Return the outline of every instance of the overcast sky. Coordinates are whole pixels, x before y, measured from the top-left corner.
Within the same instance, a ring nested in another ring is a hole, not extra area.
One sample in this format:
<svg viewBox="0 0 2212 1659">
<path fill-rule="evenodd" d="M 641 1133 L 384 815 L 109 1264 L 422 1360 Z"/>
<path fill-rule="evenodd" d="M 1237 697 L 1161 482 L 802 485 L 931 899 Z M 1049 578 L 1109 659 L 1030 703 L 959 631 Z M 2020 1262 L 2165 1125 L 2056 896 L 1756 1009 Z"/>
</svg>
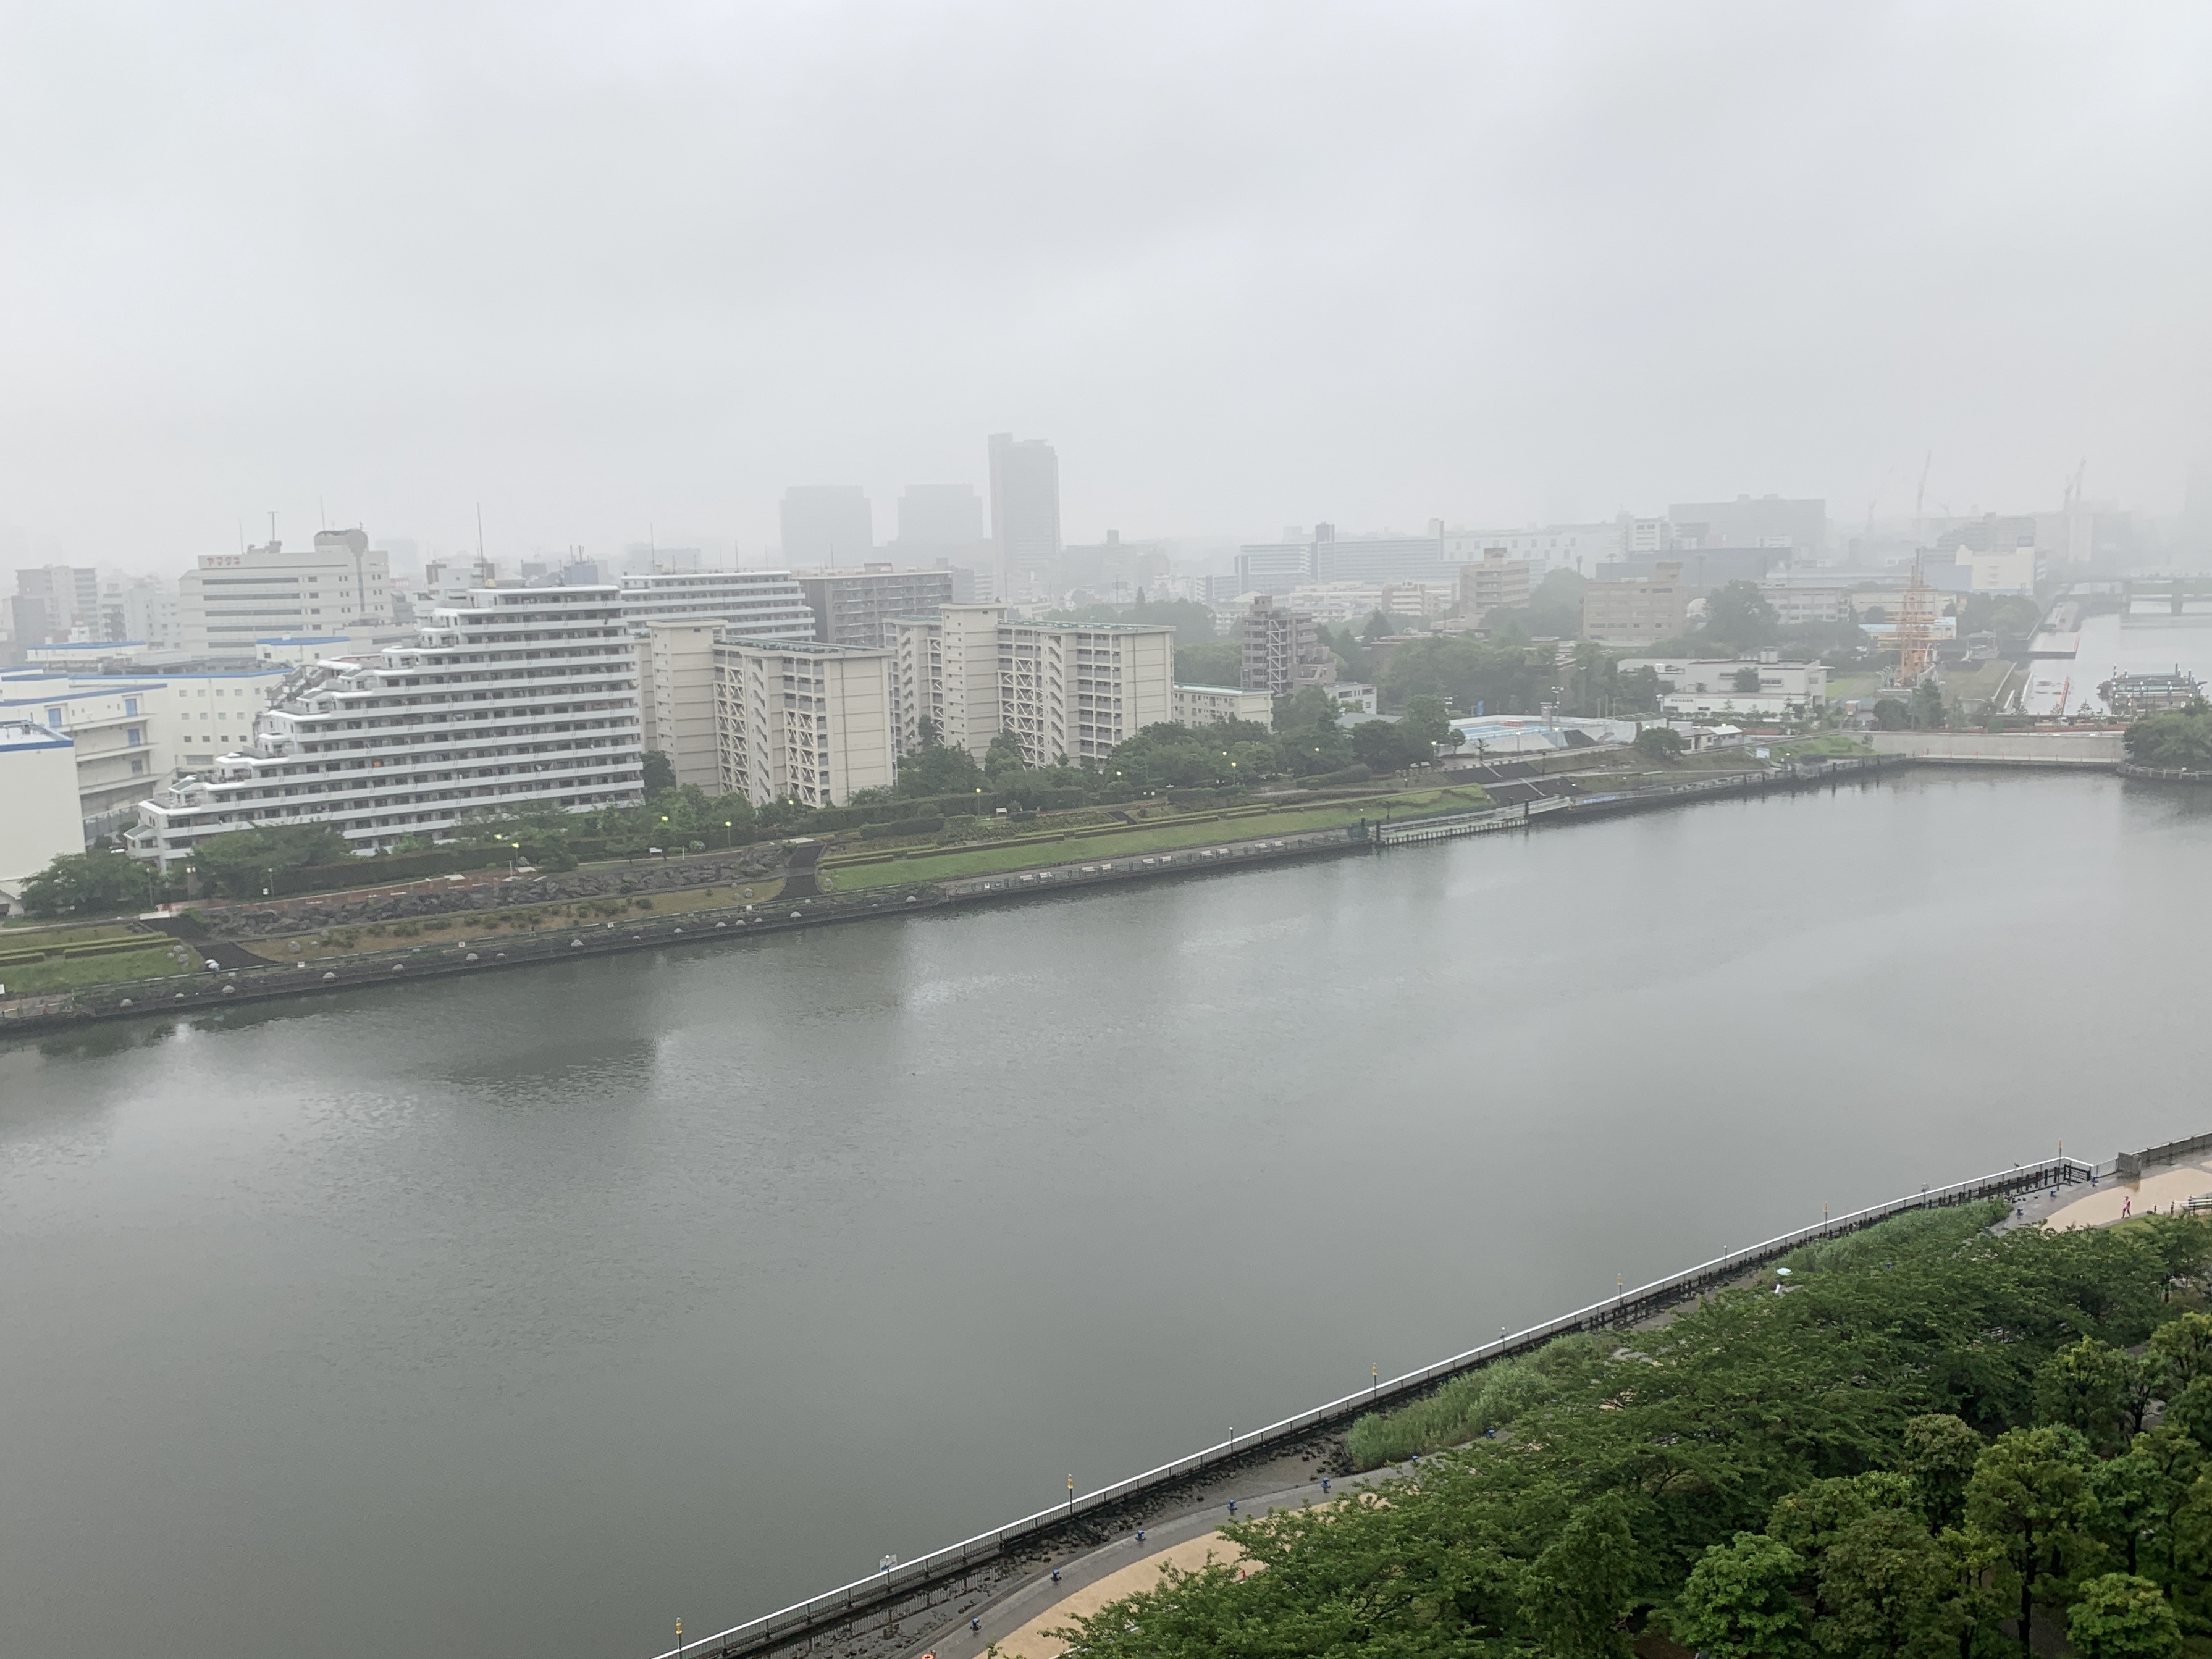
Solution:
<svg viewBox="0 0 2212 1659">
<path fill-rule="evenodd" d="M 493 552 L 659 540 L 767 549 L 787 483 L 865 483 L 884 538 L 902 483 L 982 481 L 988 432 L 1048 436 L 1060 453 L 1066 532 L 1252 536 L 1326 517 L 1349 529 L 1601 514 L 1742 492 L 1825 495 L 1838 519 L 1906 511 L 1929 450 L 1929 500 L 1956 509 L 2048 507 L 2085 457 L 2089 493 L 2171 514 L 2191 459 L 2212 453 L 2212 7 L 2177 5 L 1218 4 L 625 4 L 0 0 L 0 564 L 52 556 L 173 569 L 267 530 L 304 539 L 318 518 L 460 546 L 480 501 Z"/>
</svg>

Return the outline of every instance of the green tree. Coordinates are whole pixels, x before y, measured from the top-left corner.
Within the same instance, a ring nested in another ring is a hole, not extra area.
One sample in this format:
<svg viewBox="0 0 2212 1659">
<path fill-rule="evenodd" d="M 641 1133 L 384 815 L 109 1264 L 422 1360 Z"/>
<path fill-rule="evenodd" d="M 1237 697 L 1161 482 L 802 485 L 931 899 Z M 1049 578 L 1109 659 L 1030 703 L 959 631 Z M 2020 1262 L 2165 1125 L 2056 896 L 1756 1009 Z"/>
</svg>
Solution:
<svg viewBox="0 0 2212 1659">
<path fill-rule="evenodd" d="M 666 755 L 659 751 L 647 750 L 642 757 L 644 793 L 649 798 L 676 788 L 676 777 L 672 763 Z"/>
<path fill-rule="evenodd" d="M 1990 1538 L 2002 1553 L 2002 1577 L 2017 1595 L 2017 1636 L 2023 1658 L 2029 1654 L 2030 1626 L 2034 1603 L 2063 1595 L 2069 1571 L 2085 1550 L 2085 1526 L 2094 1512 L 2090 1476 L 2095 1459 L 2085 1438 L 2070 1426 L 2009 1430 L 1993 1442 L 1978 1460 L 1966 1492 L 1968 1523 Z"/>
<path fill-rule="evenodd" d="M 1405 765 L 1416 757 L 1416 750 L 1398 723 L 1370 719 L 1358 723 L 1351 727 L 1350 735 L 1352 753 L 1360 763 L 1378 772 L 1392 771 Z"/>
<path fill-rule="evenodd" d="M 1449 710 L 1443 700 L 1432 695 L 1410 697 L 1404 709 L 1400 727 L 1411 744 L 1418 746 L 1418 757 L 1425 757 L 1434 745 L 1447 742 L 1453 734 Z"/>
<path fill-rule="evenodd" d="M 2212 769 L 2212 708 L 2199 699 L 2185 708 L 2148 715 L 2131 723 L 2124 735 L 2124 745 L 2130 759 L 2144 765 L 2193 769 Z"/>
<path fill-rule="evenodd" d="M 2182 1632 L 2175 1612 L 2157 1584 L 2132 1574 L 2108 1573 L 2087 1580 L 2068 1616 L 2068 1636 L 2074 1652 L 2082 1659 L 2177 1659 L 2182 1649 Z"/>
<path fill-rule="evenodd" d="M 1808 1620 L 1795 1590 L 1807 1571 L 1806 1563 L 1792 1550 L 1765 1534 L 1739 1531 L 1729 1544 L 1710 1546 L 1699 1559 L 1675 1601 L 1670 1623 L 1676 1639 L 1715 1659 L 1794 1659 L 1808 1650 Z"/>
<path fill-rule="evenodd" d="M 1176 684 L 1231 687 L 1242 684 L 1243 645 L 1237 638 L 1201 644 L 1177 644 L 1174 654 L 1174 674 Z"/>
<path fill-rule="evenodd" d="M 1731 678 L 1731 688 L 1737 694 L 1755 695 L 1759 690 L 1760 678 L 1759 670 L 1754 666 L 1745 666 L 1735 671 Z"/>
<path fill-rule="evenodd" d="M 1663 762 L 1677 758 L 1686 750 L 1687 745 L 1684 738 L 1668 726 L 1655 725 L 1644 727 L 1638 732 L 1632 745 L 1638 754 L 1649 761 Z"/>
<path fill-rule="evenodd" d="M 1972 1427 L 1954 1414 L 1924 1414 L 1908 1419 L 1904 1427 L 1904 1447 L 1899 1467 L 1912 1479 L 1917 1501 L 1932 1528 L 1940 1531 L 1957 1525 L 1963 1517 L 1966 1484 L 1985 1443 Z"/>
<path fill-rule="evenodd" d="M 1778 629 L 1776 613 L 1753 581 L 1738 580 L 1727 583 L 1707 596 L 1704 636 L 1741 651 L 1772 644 Z"/>
<path fill-rule="evenodd" d="M 193 862 L 201 880 L 234 897 L 258 896 L 274 872 L 307 866 L 339 863 L 352 855 L 352 847 L 336 827 L 325 823 L 275 826 L 234 831 L 198 840 L 193 849 Z"/>
<path fill-rule="evenodd" d="M 1621 1500 L 1609 1494 L 1574 1514 L 1525 1571 L 1519 1590 L 1523 1617 L 1549 1652 L 1565 1659 L 1625 1659 L 1630 1650 L 1622 1621 L 1634 1605 L 1635 1543 Z"/>
<path fill-rule="evenodd" d="M 1945 708 L 1941 685 L 1932 674 L 1920 681 L 1912 692 L 1910 707 L 1911 721 L 1913 728 L 1922 730 L 1939 730 L 1946 725 Z"/>
<path fill-rule="evenodd" d="M 2036 1382 L 2036 1406 L 2040 1421 L 2069 1425 L 2079 1431 L 2094 1447 L 2103 1449 L 2116 1445 L 2127 1419 L 2131 1377 L 2136 1368 L 2126 1352 L 2087 1335 L 2054 1354 L 2039 1371 Z"/>
<path fill-rule="evenodd" d="M 982 763 L 984 771 L 994 780 L 1002 773 L 1018 773 L 1026 768 L 1019 740 L 1013 733 L 1003 731 L 992 737 Z"/>
<path fill-rule="evenodd" d="M 26 881 L 21 896 L 27 914 L 42 917 L 102 915 L 144 908 L 149 902 L 155 868 L 113 850 L 102 849 L 82 854 L 59 855 Z"/>
<path fill-rule="evenodd" d="M 1954 1648 L 1952 1611 L 1946 1605 L 1952 1583 L 1951 1559 L 1917 1517 L 1899 1509 L 1884 1509 L 1865 1515 L 1841 1530 L 1823 1553 L 1819 1570 L 1820 1601 L 1830 1611 L 1815 1626 L 1815 1641 L 1823 1651 L 1849 1659 L 1901 1659 L 1901 1655 L 1935 1656 Z"/>
<path fill-rule="evenodd" d="M 2163 1396 L 2170 1401 L 2179 1397 L 2197 1378 L 2212 1375 L 2212 1316 L 2187 1310 L 2154 1331 L 2148 1343 L 2148 1357 Z"/>
<path fill-rule="evenodd" d="M 1877 701 L 1872 712 L 1877 728 L 1885 731 L 1909 729 L 1912 724 L 1912 711 L 1905 702 L 1893 697 L 1887 697 Z"/>
<path fill-rule="evenodd" d="M 964 749 L 939 744 L 924 747 L 899 758 L 895 793 L 902 799 L 971 793 L 987 782 L 981 770 Z"/>
<path fill-rule="evenodd" d="M 1378 610 L 1370 613 L 1362 630 L 1364 639 L 1370 642 L 1389 635 L 1395 631 L 1395 623 L 1382 611 Z"/>
</svg>

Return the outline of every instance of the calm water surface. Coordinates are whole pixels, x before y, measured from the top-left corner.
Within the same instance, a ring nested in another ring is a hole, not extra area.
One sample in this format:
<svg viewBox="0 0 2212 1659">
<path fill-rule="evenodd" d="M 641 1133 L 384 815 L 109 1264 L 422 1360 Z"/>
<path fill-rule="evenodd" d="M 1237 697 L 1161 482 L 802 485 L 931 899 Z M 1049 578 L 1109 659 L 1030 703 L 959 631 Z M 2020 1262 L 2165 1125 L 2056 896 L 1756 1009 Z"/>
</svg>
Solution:
<svg viewBox="0 0 2212 1659">
<path fill-rule="evenodd" d="M 1552 1312 L 1839 1208 L 2066 1148 L 2091 1157 L 2212 1126 L 2203 974 L 2212 938 L 2212 801 L 2089 777 L 1920 775 L 1903 782 L 933 917 L 106 1030 L 0 1051 L 0 1652 L 150 1645 L 179 1659 L 422 1654 L 627 1656 L 658 1650 L 677 1616 L 706 1632 L 1054 1500 L 1070 1471 L 1087 1487 Z"/>
</svg>

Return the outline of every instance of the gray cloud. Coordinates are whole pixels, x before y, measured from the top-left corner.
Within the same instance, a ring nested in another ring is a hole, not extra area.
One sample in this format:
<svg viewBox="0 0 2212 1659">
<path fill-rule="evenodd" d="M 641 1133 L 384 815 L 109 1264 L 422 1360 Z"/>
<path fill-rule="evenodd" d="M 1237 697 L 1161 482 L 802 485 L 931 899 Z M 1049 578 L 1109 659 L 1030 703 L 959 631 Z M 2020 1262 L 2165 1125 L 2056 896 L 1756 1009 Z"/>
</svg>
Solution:
<svg viewBox="0 0 2212 1659">
<path fill-rule="evenodd" d="M 902 482 L 981 478 L 985 432 L 1045 433 L 1060 447 L 1069 531 L 1257 532 L 1326 516 L 1352 526 L 1528 518 L 1570 491 L 1585 512 L 1755 489 L 1826 495 L 1838 516 L 1906 507 L 1923 453 L 1937 453 L 1930 495 L 1959 507 L 2047 502 L 2083 454 L 2094 490 L 2170 510 L 2189 459 L 2212 451 L 2206 269 L 2212 15 L 2196 6 L 1160 6 L 239 3 L 0 8 L 0 516 L 28 549 L 160 568 L 222 547 L 271 506 L 303 534 L 324 500 L 332 519 L 460 543 L 479 500 L 501 550 L 676 535 L 765 546 L 787 483 L 865 482 L 884 507 Z"/>
</svg>

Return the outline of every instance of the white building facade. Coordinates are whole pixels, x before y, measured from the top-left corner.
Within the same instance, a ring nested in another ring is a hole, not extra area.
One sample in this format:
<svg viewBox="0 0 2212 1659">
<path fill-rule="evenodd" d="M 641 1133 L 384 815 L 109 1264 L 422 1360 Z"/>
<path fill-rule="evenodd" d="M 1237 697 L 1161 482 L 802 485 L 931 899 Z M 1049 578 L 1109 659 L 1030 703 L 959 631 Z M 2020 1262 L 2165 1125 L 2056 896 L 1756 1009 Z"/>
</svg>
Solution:
<svg viewBox="0 0 2212 1659">
<path fill-rule="evenodd" d="M 438 836 L 469 814 L 550 807 L 577 812 L 641 800 L 641 749 L 635 648 L 612 587 L 477 590 L 468 604 L 435 610 L 413 643 L 362 658 L 322 662 L 293 674 L 245 749 L 222 754 L 209 773 L 185 777 L 140 805 L 138 824 L 125 836 L 129 850 L 167 869 L 205 836 L 251 828 L 328 823 L 361 854 L 389 848 L 406 836 Z"/>
<path fill-rule="evenodd" d="M 387 555 L 370 548 L 362 531 L 318 532 L 311 549 L 288 552 L 279 540 L 238 555 L 204 556 L 179 583 L 179 610 L 184 648 L 195 653 L 251 656 L 258 636 L 331 633 L 359 629 L 390 629 L 393 620 Z"/>
<path fill-rule="evenodd" d="M 30 720 L 0 717 L 0 885 L 13 892 L 23 879 L 45 868 L 56 856 L 80 854 L 85 849 L 77 807 L 76 769 L 71 741 L 66 735 Z"/>
<path fill-rule="evenodd" d="M 787 799 L 814 807 L 842 805 L 858 790 L 889 787 L 896 781 L 896 763 L 891 706 L 891 652 L 799 641 L 725 638 L 712 647 L 720 792 L 743 793 L 757 805 Z"/>
<path fill-rule="evenodd" d="M 1174 720 L 1173 629 L 1161 625 L 1012 622 L 1000 605 L 946 605 L 935 617 L 896 618 L 891 622 L 895 717 L 901 753 L 922 746 L 925 727 L 945 744 L 963 748 L 980 761 L 1000 732 L 1012 733 L 1020 744 L 1025 764 L 1034 767 L 1101 760 L 1143 726 Z"/>
</svg>

